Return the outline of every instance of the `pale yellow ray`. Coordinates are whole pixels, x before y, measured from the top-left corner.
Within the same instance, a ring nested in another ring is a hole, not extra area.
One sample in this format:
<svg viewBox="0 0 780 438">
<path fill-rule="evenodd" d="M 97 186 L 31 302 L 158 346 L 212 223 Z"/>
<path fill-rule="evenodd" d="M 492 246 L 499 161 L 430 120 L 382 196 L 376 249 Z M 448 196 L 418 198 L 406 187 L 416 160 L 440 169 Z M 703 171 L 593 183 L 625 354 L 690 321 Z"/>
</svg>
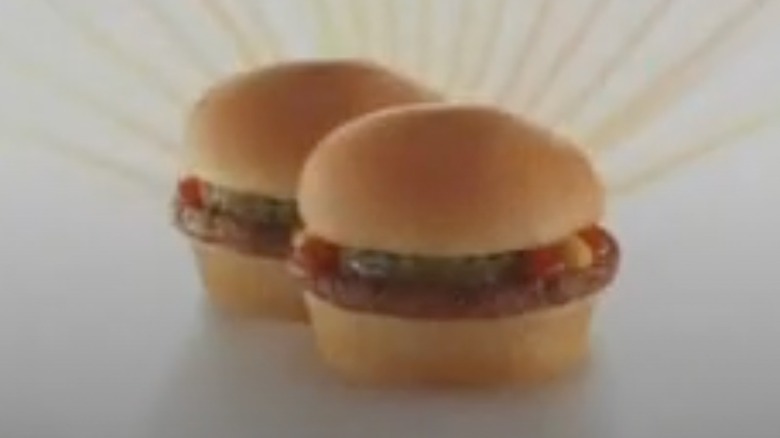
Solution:
<svg viewBox="0 0 780 438">
<path fill-rule="evenodd" d="M 541 83 L 534 86 L 526 105 L 524 106 L 527 111 L 533 111 L 542 103 L 556 83 L 562 73 L 579 51 L 601 16 L 610 5 L 612 0 L 593 0 L 590 4 L 588 10 L 579 24 L 562 46 L 556 53 L 549 68 L 543 73 Z"/>
<path fill-rule="evenodd" d="M 352 5 L 355 18 L 360 27 L 361 39 L 362 55 L 374 59 L 380 56 L 382 48 L 379 39 L 381 32 L 377 27 L 375 18 L 373 14 L 375 11 L 376 0 L 356 0 Z"/>
<path fill-rule="evenodd" d="M 470 0 L 489 8 L 486 31 L 482 32 L 482 37 L 476 46 L 477 54 L 475 62 L 471 63 L 464 72 L 463 88 L 469 91 L 476 91 L 482 88 L 487 79 L 489 68 L 493 63 L 497 44 L 504 29 L 504 15 L 507 9 L 507 4 L 508 0 L 494 0 L 485 5 L 482 0 Z"/>
<path fill-rule="evenodd" d="M 212 79 L 220 75 L 219 70 L 209 63 L 206 56 L 202 52 L 197 43 L 193 42 L 186 33 L 170 15 L 165 9 L 158 4 L 156 0 L 139 0 L 140 4 L 159 25 L 166 33 L 169 39 L 180 49 L 182 53 L 197 70 L 206 78 Z"/>
<path fill-rule="evenodd" d="M 340 47 L 336 33 L 332 7 L 326 0 L 308 0 L 314 20 L 317 26 L 317 46 L 318 54 L 326 57 L 336 55 L 339 51 Z"/>
<path fill-rule="evenodd" d="M 543 34 L 553 10 L 555 0 L 538 0 L 538 5 L 528 33 L 526 37 L 519 46 L 519 50 L 516 51 L 510 63 L 509 74 L 502 85 L 494 96 L 497 101 L 505 104 L 509 104 L 513 103 L 522 87 L 526 71 L 526 66 L 537 48 L 539 41 Z"/>
<path fill-rule="evenodd" d="M 265 43 L 263 47 L 266 51 L 267 57 L 272 60 L 277 60 L 283 57 L 284 51 L 281 36 L 274 28 L 263 3 L 258 0 L 250 0 L 241 2 L 249 11 L 254 26 L 260 34 L 260 36 Z"/>
<path fill-rule="evenodd" d="M 351 29 L 352 49 L 356 55 L 365 55 L 366 53 L 370 53 L 370 47 L 367 47 L 367 40 L 369 36 L 368 27 L 365 14 L 363 9 L 364 7 L 365 0 L 347 0 L 347 7 L 345 12 L 349 14 L 349 21 Z"/>
<path fill-rule="evenodd" d="M 366 55 L 362 52 L 365 48 L 366 44 L 362 19 L 362 13 L 363 1 L 343 0 L 335 4 L 325 0 L 320 0 L 327 3 L 323 6 L 321 14 L 326 12 L 325 21 L 320 21 L 320 26 L 327 26 L 321 28 L 320 32 L 330 32 L 330 56 L 342 58 L 352 58 Z"/>
<path fill-rule="evenodd" d="M 643 128 L 681 98 L 686 92 L 690 91 L 707 71 L 707 62 L 748 20 L 771 0 L 752 0 L 744 3 L 735 13 L 731 14 L 701 43 L 692 50 L 688 55 L 652 80 L 626 103 L 607 116 L 592 129 L 584 138 L 585 144 L 597 151 L 605 151 L 618 146 L 624 140 Z"/>
<path fill-rule="evenodd" d="M 418 14 L 417 31 L 415 40 L 417 57 L 416 64 L 416 68 L 420 76 L 435 81 L 436 57 L 434 53 L 435 49 L 435 30 L 433 25 L 434 13 L 434 0 L 418 0 L 419 9 Z"/>
<path fill-rule="evenodd" d="M 400 38 L 399 22 L 396 8 L 397 0 L 378 0 L 379 3 L 376 8 L 377 18 L 376 23 L 379 27 L 378 37 L 379 53 L 381 59 L 390 64 L 396 62 L 398 37 Z"/>
<path fill-rule="evenodd" d="M 121 66 L 134 74 L 159 93 L 176 105 L 181 105 L 188 102 L 187 95 L 159 74 L 159 70 L 151 65 L 145 60 L 130 53 L 109 34 L 102 31 L 89 20 L 81 15 L 73 8 L 64 7 L 56 0 L 42 0 L 49 8 L 65 22 L 76 30 L 87 42 L 107 55 Z"/>
<path fill-rule="evenodd" d="M 40 148 L 49 152 L 58 154 L 89 171 L 101 174 L 116 180 L 121 180 L 144 189 L 150 194 L 158 194 L 170 189 L 162 178 L 147 171 L 121 161 L 104 154 L 97 153 L 76 145 L 46 130 L 42 127 L 31 127 L 7 126 L 3 122 L 3 131 L 18 142 L 20 146 Z"/>
<path fill-rule="evenodd" d="M 465 46 L 472 36 L 476 26 L 471 26 L 472 21 L 476 14 L 476 8 L 478 5 L 474 0 L 466 0 L 461 3 L 458 12 L 458 20 L 455 26 L 454 34 L 449 49 L 449 55 L 445 61 L 449 71 L 442 85 L 446 90 L 453 90 L 457 85 L 459 75 L 464 68 L 464 64 L 467 57 L 464 51 Z"/>
<path fill-rule="evenodd" d="M 0 60 L 20 77 L 26 80 L 33 80 L 34 84 L 47 86 L 53 91 L 74 104 L 79 105 L 108 120 L 119 127 L 139 137 L 149 141 L 148 146 L 153 147 L 169 156 L 174 154 L 178 146 L 152 125 L 137 119 L 134 115 L 111 103 L 107 102 L 101 98 L 68 82 L 59 74 L 45 69 L 18 56 L 7 50 L 4 50 L 4 55 Z"/>
<path fill-rule="evenodd" d="M 655 182 L 660 181 L 668 175 L 714 152 L 735 144 L 762 130 L 775 126 L 780 122 L 780 105 L 772 110 L 760 112 L 737 118 L 732 118 L 712 125 L 724 127 L 705 137 L 706 138 L 683 143 L 686 145 L 677 153 L 667 157 L 622 181 L 611 186 L 610 191 L 618 195 L 625 195 L 633 193 Z"/>
<path fill-rule="evenodd" d="M 652 33 L 657 27 L 673 5 L 676 0 L 659 0 L 653 5 L 634 28 L 628 33 L 619 47 L 598 70 L 595 76 L 571 98 L 563 103 L 553 114 L 549 119 L 554 125 L 569 124 L 578 117 L 587 106 L 591 99 L 599 93 L 619 70 L 637 51 L 639 47 Z"/>
<path fill-rule="evenodd" d="M 241 61 L 244 66 L 249 67 L 255 66 L 260 63 L 261 57 L 257 51 L 252 39 L 242 28 L 231 12 L 222 2 L 222 0 L 197 0 L 203 9 L 223 31 L 227 35 L 231 38 L 234 44 Z"/>
</svg>

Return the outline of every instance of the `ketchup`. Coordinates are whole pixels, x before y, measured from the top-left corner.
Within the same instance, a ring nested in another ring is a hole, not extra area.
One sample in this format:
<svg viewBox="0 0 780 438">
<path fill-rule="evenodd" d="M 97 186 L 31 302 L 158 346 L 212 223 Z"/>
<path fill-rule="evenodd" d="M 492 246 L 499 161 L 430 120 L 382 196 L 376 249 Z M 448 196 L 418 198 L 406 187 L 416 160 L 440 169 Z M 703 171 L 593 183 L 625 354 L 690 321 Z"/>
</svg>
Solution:
<svg viewBox="0 0 780 438">
<path fill-rule="evenodd" d="M 181 201 L 183 205 L 191 208 L 200 209 L 204 207 L 203 185 L 201 183 L 196 177 L 187 177 L 178 182 L 178 190 Z"/>
<path fill-rule="evenodd" d="M 323 240 L 315 238 L 307 238 L 304 236 L 299 236 L 298 247 L 293 253 L 293 264 L 298 266 L 305 272 L 316 275 L 333 272 L 338 269 L 340 255 L 340 251 L 338 247 Z"/>
<path fill-rule="evenodd" d="M 587 244 L 596 257 L 600 257 L 613 250 L 616 245 L 608 233 L 598 226 L 592 226 L 579 233 L 579 235 Z"/>
<path fill-rule="evenodd" d="M 512 255 L 514 261 L 512 271 L 522 278 L 531 279 L 542 279 L 558 276 L 570 269 L 567 263 L 564 244 L 554 244 L 544 247 L 517 252 Z M 333 274 L 341 269 L 340 264 L 341 254 L 339 246 L 319 238 L 300 235 L 295 248 L 293 259 L 293 263 L 305 272 L 315 276 Z M 616 251 L 616 243 L 606 231 L 596 225 L 577 233 L 578 238 L 582 239 L 592 252 L 595 259 L 601 259 Z"/>
<path fill-rule="evenodd" d="M 528 252 L 526 257 L 519 257 L 528 261 L 524 263 L 530 262 L 530 270 L 535 277 L 548 277 L 556 274 L 566 269 L 565 261 L 557 246 L 538 249 Z"/>
</svg>

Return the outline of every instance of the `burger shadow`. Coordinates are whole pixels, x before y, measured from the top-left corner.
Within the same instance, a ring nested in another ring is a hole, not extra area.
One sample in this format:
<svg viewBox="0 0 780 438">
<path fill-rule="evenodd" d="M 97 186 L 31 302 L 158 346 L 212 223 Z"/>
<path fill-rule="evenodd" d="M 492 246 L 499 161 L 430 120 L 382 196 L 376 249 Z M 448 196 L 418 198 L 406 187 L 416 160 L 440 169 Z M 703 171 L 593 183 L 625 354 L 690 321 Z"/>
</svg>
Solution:
<svg viewBox="0 0 780 438">
<path fill-rule="evenodd" d="M 596 360 L 579 373 L 552 385 L 531 390 L 512 388 L 484 390 L 400 390 L 359 388 L 345 384 L 323 367 L 317 358 L 308 328 L 300 324 L 269 323 L 236 324 L 208 316 L 203 329 L 194 335 L 160 390 L 149 421 L 149 436 L 170 438 L 257 437 L 362 437 L 368 435 L 378 438 L 405 436 L 444 437 L 507 436 L 602 438 L 611 436 L 609 388 Z"/>
</svg>

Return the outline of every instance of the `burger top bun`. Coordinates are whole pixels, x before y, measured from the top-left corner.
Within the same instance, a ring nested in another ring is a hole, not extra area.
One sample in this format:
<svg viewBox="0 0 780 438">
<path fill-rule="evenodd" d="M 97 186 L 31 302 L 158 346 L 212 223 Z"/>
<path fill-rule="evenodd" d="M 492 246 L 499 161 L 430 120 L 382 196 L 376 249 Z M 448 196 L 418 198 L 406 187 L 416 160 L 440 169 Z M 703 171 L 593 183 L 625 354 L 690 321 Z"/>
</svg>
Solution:
<svg viewBox="0 0 780 438">
<path fill-rule="evenodd" d="M 406 254 L 441 256 L 478 255 L 530 248 L 555 242 L 599 220 L 604 208 L 604 190 L 587 157 L 571 143 L 524 119 L 490 107 L 432 103 L 386 110 L 353 121 L 328 135 L 311 156 L 303 171 L 299 194 L 299 204 L 308 232 L 344 246 Z"/>
<path fill-rule="evenodd" d="M 437 99 L 432 92 L 377 65 L 351 60 L 324 60 L 286 63 L 237 75 L 209 89 L 192 111 L 187 132 L 189 147 L 186 159 L 187 170 L 209 182 L 240 190 L 285 199 L 294 197 L 300 169 L 309 152 L 324 135 L 349 119 L 390 106 Z"/>
</svg>

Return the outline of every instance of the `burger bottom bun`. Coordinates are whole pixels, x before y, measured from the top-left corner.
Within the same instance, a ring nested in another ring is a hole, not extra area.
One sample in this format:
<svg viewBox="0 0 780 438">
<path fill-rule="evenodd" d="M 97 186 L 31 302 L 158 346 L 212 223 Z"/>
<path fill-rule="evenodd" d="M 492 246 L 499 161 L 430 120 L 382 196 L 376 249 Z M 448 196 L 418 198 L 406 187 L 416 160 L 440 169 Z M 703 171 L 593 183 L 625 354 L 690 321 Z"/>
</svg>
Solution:
<svg viewBox="0 0 780 438">
<path fill-rule="evenodd" d="M 297 321 L 308 320 L 299 285 L 288 273 L 284 262 L 276 259 L 249 256 L 219 246 L 193 242 L 193 248 L 200 270 L 202 279 L 211 301 L 218 311 L 229 317 L 242 318 L 266 318 Z"/>
<path fill-rule="evenodd" d="M 589 351 L 589 328 L 594 305 L 593 300 L 581 300 L 567 305 L 515 316 L 490 319 L 450 320 L 429 320 L 404 318 L 353 311 L 339 307 L 308 292 L 305 297 L 319 350 L 326 363 L 351 383 L 384 386 L 487 386 L 511 383 L 522 386 L 538 384 L 574 371 L 586 361 Z"/>
</svg>

